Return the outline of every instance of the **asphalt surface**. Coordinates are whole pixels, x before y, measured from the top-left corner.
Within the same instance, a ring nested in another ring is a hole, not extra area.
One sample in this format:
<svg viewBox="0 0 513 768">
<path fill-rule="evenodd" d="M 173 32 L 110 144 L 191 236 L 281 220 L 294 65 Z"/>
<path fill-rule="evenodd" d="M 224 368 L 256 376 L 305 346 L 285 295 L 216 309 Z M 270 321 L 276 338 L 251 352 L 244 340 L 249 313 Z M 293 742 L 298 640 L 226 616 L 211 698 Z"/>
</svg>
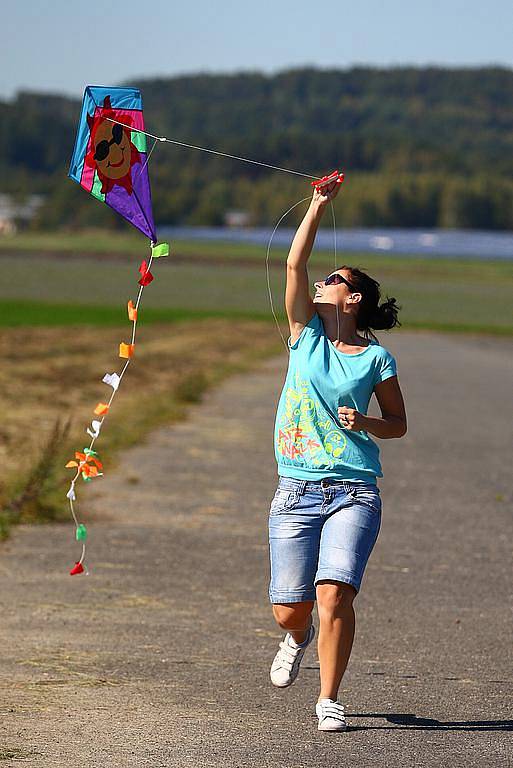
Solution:
<svg viewBox="0 0 513 768">
<path fill-rule="evenodd" d="M 308 648 L 297 682 L 287 690 L 273 689 L 268 671 L 282 633 L 274 622 L 267 594 L 269 571 L 266 515 L 277 480 L 271 438 L 274 412 L 284 375 L 285 357 L 268 362 L 258 372 L 232 378 L 191 409 L 190 420 L 156 431 L 144 444 L 124 453 L 116 471 L 81 490 L 81 516 L 89 527 L 88 558 L 90 576 L 67 576 L 79 552 L 72 524 L 18 528 L 0 548 L 0 764 L 10 766 L 103 768 L 131 766 L 325 768 L 333 766 L 510 766 L 512 762 L 511 565 L 512 345 L 509 340 L 402 332 L 382 335 L 381 341 L 396 355 L 409 418 L 409 433 L 401 440 L 380 441 L 385 476 L 380 482 L 384 521 L 355 606 L 357 617 L 355 647 L 338 697 L 345 705 L 351 730 L 340 734 L 318 733 L 314 706 L 320 685 L 316 647 Z"/>
</svg>

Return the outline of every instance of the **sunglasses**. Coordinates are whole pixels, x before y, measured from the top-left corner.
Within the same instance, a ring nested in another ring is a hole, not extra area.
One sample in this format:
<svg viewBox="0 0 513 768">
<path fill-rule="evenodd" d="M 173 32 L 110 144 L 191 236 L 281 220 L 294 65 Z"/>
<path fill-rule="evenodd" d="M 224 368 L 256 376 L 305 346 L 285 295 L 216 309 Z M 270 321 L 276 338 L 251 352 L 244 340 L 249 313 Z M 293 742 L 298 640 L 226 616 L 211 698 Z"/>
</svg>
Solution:
<svg viewBox="0 0 513 768">
<path fill-rule="evenodd" d="M 118 124 L 114 124 L 112 131 L 112 137 L 111 141 L 103 140 L 99 142 L 95 149 L 94 159 L 98 161 L 102 161 L 106 159 L 110 152 L 110 148 L 113 143 L 118 145 L 121 143 L 123 135 L 123 127 Z"/>
<path fill-rule="evenodd" d="M 338 273 L 333 273 L 324 279 L 324 283 L 326 286 L 331 285 L 339 285 L 345 283 L 352 291 L 356 290 L 353 285 L 346 280 L 343 276 Z"/>
</svg>

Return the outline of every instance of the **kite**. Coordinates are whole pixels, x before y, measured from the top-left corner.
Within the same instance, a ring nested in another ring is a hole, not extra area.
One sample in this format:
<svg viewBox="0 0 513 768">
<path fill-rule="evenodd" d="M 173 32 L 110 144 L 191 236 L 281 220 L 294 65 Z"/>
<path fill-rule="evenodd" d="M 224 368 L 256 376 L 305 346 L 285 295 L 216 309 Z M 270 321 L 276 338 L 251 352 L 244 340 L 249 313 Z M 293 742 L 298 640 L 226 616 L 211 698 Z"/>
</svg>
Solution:
<svg viewBox="0 0 513 768">
<path fill-rule="evenodd" d="M 153 259 L 169 255 L 169 244 L 158 244 L 153 217 L 148 168 L 148 161 L 156 141 L 148 154 L 144 125 L 141 94 L 136 88 L 88 86 L 85 90 L 72 159 L 68 175 L 94 197 L 106 204 L 149 238 L 151 251 L 149 260 L 144 259 L 139 267 L 138 291 L 136 301 L 128 300 L 128 318 L 132 325 L 130 342 L 121 341 L 119 345 L 119 356 L 124 362 L 120 372 L 106 373 L 101 381 L 113 389 L 107 402 L 98 402 L 93 411 L 95 417 L 85 431 L 91 439 L 89 446 L 75 452 L 74 457 L 65 466 L 76 471 L 66 496 L 75 525 L 75 539 L 82 544 L 82 555 L 70 571 L 70 576 L 89 571 L 84 567 L 87 532 L 86 526 L 78 521 L 75 508 L 76 498 L 75 484 L 81 476 L 85 483 L 102 476 L 103 466 L 93 446 L 99 435 L 121 381 L 135 352 L 136 327 L 143 289 L 155 279 L 151 271 Z"/>
<path fill-rule="evenodd" d="M 150 187 L 147 163 L 148 159 L 141 93 L 134 88 L 88 86 L 85 91 L 69 176 L 100 201 L 104 202 L 126 219 L 153 242 L 157 241 L 153 219 Z"/>
</svg>

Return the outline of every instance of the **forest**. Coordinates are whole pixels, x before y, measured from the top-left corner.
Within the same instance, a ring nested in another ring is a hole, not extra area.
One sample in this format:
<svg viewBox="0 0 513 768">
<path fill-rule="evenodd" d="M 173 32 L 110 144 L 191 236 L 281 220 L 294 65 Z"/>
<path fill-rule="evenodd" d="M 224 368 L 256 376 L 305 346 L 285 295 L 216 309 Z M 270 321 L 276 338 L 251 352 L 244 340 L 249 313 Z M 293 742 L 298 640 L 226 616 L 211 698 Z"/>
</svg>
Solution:
<svg viewBox="0 0 513 768">
<path fill-rule="evenodd" d="M 343 226 L 446 227 L 513 230 L 513 70 L 498 68 L 408 68 L 378 69 L 361 67 L 343 70 L 296 69 L 275 74 L 197 75 L 130 81 L 142 90 L 146 127 L 151 133 L 319 176 L 336 168 L 346 171 L 344 198 L 337 206 L 337 222 Z M 31 227 L 46 229 L 120 226 L 117 217 L 105 206 L 99 206 L 66 177 L 80 111 L 80 100 L 53 94 L 19 92 L 12 100 L 0 102 L 0 191 L 22 201 L 28 194 L 43 193 L 45 201 Z M 270 226 L 286 208 L 309 193 L 309 180 L 167 144 L 157 146 L 150 162 L 155 219 L 159 225 L 184 224 L 223 225 L 227 210 L 246 211 L 251 225 Z"/>
</svg>

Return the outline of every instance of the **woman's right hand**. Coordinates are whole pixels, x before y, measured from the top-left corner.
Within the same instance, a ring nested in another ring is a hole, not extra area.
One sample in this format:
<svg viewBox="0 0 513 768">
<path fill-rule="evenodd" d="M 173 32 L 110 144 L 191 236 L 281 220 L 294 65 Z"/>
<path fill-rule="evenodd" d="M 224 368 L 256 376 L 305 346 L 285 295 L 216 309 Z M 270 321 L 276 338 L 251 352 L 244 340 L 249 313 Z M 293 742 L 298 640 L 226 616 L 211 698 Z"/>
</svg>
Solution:
<svg viewBox="0 0 513 768">
<path fill-rule="evenodd" d="M 335 199 L 342 184 L 334 181 L 329 184 L 319 188 L 314 187 L 311 205 L 318 209 L 324 209 L 329 202 Z"/>
</svg>

